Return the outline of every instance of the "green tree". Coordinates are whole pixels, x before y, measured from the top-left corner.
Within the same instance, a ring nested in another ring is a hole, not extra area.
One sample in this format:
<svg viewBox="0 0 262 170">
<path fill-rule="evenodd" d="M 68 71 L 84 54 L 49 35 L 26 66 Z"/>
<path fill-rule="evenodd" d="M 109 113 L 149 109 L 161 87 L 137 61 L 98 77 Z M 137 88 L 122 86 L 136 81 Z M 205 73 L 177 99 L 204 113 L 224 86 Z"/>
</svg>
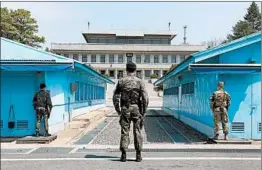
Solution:
<svg viewBox="0 0 262 170">
<path fill-rule="evenodd" d="M 252 3 L 248 9 L 248 11 L 246 15 L 244 17 L 245 20 L 251 25 L 252 29 L 257 31 L 261 31 L 261 13 L 260 13 L 258 5 L 254 2 L 252 2 Z"/>
<path fill-rule="evenodd" d="M 233 33 L 228 35 L 227 38 L 227 40 L 223 43 L 228 42 L 237 39 L 242 38 L 240 37 L 246 36 L 253 33 L 261 31 L 261 14 L 257 5 L 255 2 L 252 2 L 252 3 L 248 9 L 246 15 L 244 16 L 244 20 L 241 20 L 237 22 L 232 31 Z"/>
<path fill-rule="evenodd" d="M 6 9 L 8 8 L 1 8 L 1 36 L 15 41 L 35 47 L 41 47 L 40 44 L 45 42 L 45 37 L 36 35 L 38 32 L 38 28 L 37 21 L 31 16 L 31 12 L 23 9 L 11 10 Z"/>
</svg>

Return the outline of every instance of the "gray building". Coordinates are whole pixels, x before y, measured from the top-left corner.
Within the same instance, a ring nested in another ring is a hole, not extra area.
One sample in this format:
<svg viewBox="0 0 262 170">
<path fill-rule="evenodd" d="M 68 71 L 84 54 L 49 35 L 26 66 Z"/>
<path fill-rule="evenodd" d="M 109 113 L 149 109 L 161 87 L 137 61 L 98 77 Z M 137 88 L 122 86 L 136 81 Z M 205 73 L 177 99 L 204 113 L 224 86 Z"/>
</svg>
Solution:
<svg viewBox="0 0 262 170">
<path fill-rule="evenodd" d="M 125 76 L 126 73 L 125 68 L 125 64 L 130 61 L 132 61 L 137 64 L 137 76 L 143 79 L 149 79 L 151 75 L 155 73 L 160 77 L 167 73 L 172 64 L 178 64 L 185 59 L 191 54 L 206 48 L 201 45 L 190 45 L 186 44 L 182 45 L 171 45 L 171 42 L 176 35 L 170 31 L 160 32 L 122 31 L 110 31 L 106 32 L 94 32 L 82 33 L 87 43 L 52 43 L 51 50 L 56 53 L 82 62 L 90 65 L 102 74 L 105 74 L 114 79 Z"/>
</svg>

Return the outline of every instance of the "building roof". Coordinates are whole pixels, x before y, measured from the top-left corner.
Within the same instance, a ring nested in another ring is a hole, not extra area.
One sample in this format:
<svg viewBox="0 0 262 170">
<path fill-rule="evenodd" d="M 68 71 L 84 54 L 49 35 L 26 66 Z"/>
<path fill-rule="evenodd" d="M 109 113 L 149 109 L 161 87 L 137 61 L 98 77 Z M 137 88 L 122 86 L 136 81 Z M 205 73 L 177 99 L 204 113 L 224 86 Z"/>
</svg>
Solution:
<svg viewBox="0 0 262 170">
<path fill-rule="evenodd" d="M 158 31 L 150 31 L 132 30 L 112 30 L 102 31 L 96 30 L 98 31 L 92 31 L 84 32 L 82 33 L 84 37 L 85 38 L 89 36 L 97 36 L 101 35 L 108 36 L 108 35 L 115 36 L 120 36 L 129 37 L 129 36 L 133 37 L 137 37 L 152 36 L 166 36 L 170 37 L 171 41 L 177 34 L 173 31 L 162 30 Z"/>
<path fill-rule="evenodd" d="M 190 66 L 190 64 L 192 64 L 197 63 L 206 59 L 214 57 L 218 55 L 226 53 L 230 51 L 235 50 L 254 43 L 261 41 L 261 33 L 256 33 L 249 35 L 236 40 L 232 41 L 228 43 L 223 44 L 213 48 L 208 49 L 204 51 L 198 52 L 193 54 L 174 68 L 164 76 L 157 80 L 154 84 L 157 85 L 162 83 L 168 79 L 170 77 L 175 75 L 179 73 Z"/>
<path fill-rule="evenodd" d="M 106 44 L 94 44 L 74 43 L 52 43 L 51 46 L 51 50 L 58 51 L 104 51 L 108 52 L 108 51 L 129 52 L 195 52 L 200 51 L 205 49 L 206 47 L 202 45 L 151 45 L 141 44 L 143 45 L 125 44 L 120 45 L 118 44 L 114 44 L 110 45 Z"/>
<path fill-rule="evenodd" d="M 115 83 L 111 80 L 105 77 L 86 65 L 80 62 L 62 56 L 47 52 L 43 50 L 37 49 L 20 43 L 4 38 L 1 37 L 1 57 L 0 61 L 1 65 L 1 69 L 3 69 L 9 71 L 16 69 L 16 71 L 37 71 L 35 70 L 48 71 L 54 71 L 56 67 L 59 70 L 71 69 L 74 67 L 78 67 L 90 73 L 95 76 L 99 79 L 105 81 L 105 82 L 114 84 Z M 52 67 L 47 67 L 48 65 Z M 62 68 L 62 65 L 66 65 L 64 66 Z M 41 69 L 40 67 L 41 64 Z"/>
</svg>

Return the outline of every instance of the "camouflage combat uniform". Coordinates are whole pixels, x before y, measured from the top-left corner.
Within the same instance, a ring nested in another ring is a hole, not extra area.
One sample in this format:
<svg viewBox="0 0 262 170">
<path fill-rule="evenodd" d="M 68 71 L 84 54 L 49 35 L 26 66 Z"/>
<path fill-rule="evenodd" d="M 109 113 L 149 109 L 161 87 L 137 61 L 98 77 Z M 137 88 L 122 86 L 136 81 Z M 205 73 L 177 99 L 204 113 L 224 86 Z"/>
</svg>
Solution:
<svg viewBox="0 0 262 170">
<path fill-rule="evenodd" d="M 52 104 L 51 100 L 50 95 L 47 91 L 43 90 L 40 90 L 40 91 L 36 93 L 33 99 L 33 104 L 34 108 L 36 111 L 36 116 L 37 120 L 36 127 L 36 132 L 39 133 L 41 124 L 41 120 L 44 119 L 44 122 L 45 132 L 48 133 L 48 119 L 50 115 L 50 112 L 52 108 Z"/>
<path fill-rule="evenodd" d="M 212 109 L 214 116 L 214 126 L 215 124 L 214 131 L 214 135 L 217 136 L 219 135 L 220 123 L 221 121 L 222 123 L 223 133 L 226 135 L 228 135 L 228 129 L 227 125 L 228 121 L 228 115 L 227 110 L 228 112 L 228 107 L 230 106 L 230 102 L 231 100 L 230 96 L 227 92 L 222 89 L 216 91 L 211 95 L 210 100 L 211 109 Z"/>
<path fill-rule="evenodd" d="M 115 107 L 115 109 L 118 113 L 120 116 L 120 120 L 119 122 L 121 127 L 121 131 L 120 150 L 122 151 L 126 151 L 130 142 L 129 135 L 131 120 L 133 123 L 134 143 L 136 151 L 140 151 L 142 150 L 142 146 L 143 140 L 141 133 L 141 122 L 144 118 L 145 114 L 148 104 L 148 95 L 145 88 L 144 82 L 140 79 L 136 77 L 134 73 L 127 73 L 129 74 L 125 77 L 119 80 L 119 81 L 114 92 L 113 99 L 113 103 Z M 141 112 L 139 106 L 140 98 L 141 96 L 141 100 L 144 104 L 144 107 L 142 113 Z"/>
</svg>

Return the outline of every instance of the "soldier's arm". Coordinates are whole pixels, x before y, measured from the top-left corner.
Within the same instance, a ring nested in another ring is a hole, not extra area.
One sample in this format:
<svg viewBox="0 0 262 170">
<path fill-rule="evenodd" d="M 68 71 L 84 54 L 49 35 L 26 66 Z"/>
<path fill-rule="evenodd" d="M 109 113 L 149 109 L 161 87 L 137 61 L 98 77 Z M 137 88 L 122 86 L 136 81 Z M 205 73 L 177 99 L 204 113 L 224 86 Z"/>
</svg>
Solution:
<svg viewBox="0 0 262 170">
<path fill-rule="evenodd" d="M 228 108 L 231 104 L 231 99 L 230 95 L 226 92 L 227 99 L 226 97 L 227 101 L 227 106 Z"/>
<path fill-rule="evenodd" d="M 113 104 L 115 108 L 115 109 L 119 115 L 121 111 L 120 106 L 120 102 L 121 90 L 120 79 L 119 82 L 118 82 L 116 87 L 114 91 L 113 98 Z"/>
<path fill-rule="evenodd" d="M 49 108 L 51 112 L 52 106 L 53 108 L 51 98 L 50 96 L 50 93 L 47 93 L 47 105 Z"/>
<path fill-rule="evenodd" d="M 149 102 L 149 99 L 148 94 L 146 90 L 145 85 L 143 81 L 141 81 L 141 95 L 144 106 L 144 107 L 143 111 L 146 112 Z"/>
<path fill-rule="evenodd" d="M 35 110 L 36 108 L 37 97 L 37 93 L 36 93 L 33 98 L 33 106 Z"/>
</svg>

